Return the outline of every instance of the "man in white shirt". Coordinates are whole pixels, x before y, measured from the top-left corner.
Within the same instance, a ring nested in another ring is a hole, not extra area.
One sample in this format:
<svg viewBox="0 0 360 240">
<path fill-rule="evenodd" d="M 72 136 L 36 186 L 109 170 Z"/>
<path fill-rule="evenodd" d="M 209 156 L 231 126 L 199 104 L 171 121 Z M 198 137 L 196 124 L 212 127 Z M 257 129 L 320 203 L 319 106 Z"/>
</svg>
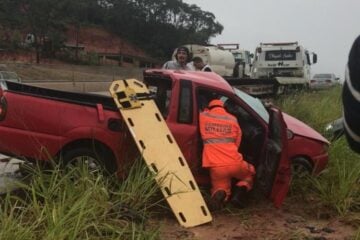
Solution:
<svg viewBox="0 0 360 240">
<path fill-rule="evenodd" d="M 184 70 L 194 70 L 194 68 L 191 63 L 190 65 L 189 63 L 191 59 L 190 52 L 188 48 L 183 46 L 177 48 L 177 51 L 175 56 L 176 60 L 172 60 L 165 63 L 162 68 L 165 69 Z"/>
</svg>

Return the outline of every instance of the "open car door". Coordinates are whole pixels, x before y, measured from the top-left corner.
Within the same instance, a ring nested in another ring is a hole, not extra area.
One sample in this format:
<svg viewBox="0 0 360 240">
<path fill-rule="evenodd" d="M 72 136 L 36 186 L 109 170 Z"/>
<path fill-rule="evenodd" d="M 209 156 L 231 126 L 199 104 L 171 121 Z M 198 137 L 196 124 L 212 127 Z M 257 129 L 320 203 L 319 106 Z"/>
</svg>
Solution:
<svg viewBox="0 0 360 240">
<path fill-rule="evenodd" d="M 0 121 L 4 120 L 4 119 L 6 115 L 7 107 L 7 103 L 4 95 L 5 83 L 4 81 L 0 80 Z"/>
<path fill-rule="evenodd" d="M 269 141 L 267 142 L 265 158 L 259 166 L 257 170 L 257 183 L 262 191 L 271 199 L 276 207 L 280 207 L 284 200 L 289 189 L 291 178 L 291 171 L 290 162 L 288 158 L 287 133 L 287 127 L 280 110 L 275 108 L 271 108 L 269 114 L 270 114 L 269 129 Z"/>
</svg>

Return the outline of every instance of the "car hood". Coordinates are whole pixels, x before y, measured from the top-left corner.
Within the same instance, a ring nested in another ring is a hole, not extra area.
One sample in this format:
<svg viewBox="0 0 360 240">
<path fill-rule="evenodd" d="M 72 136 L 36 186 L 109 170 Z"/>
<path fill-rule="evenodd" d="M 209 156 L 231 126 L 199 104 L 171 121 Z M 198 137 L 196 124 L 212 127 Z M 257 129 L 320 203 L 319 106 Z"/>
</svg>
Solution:
<svg viewBox="0 0 360 240">
<path fill-rule="evenodd" d="M 306 124 L 299 120 L 285 113 L 283 113 L 284 121 L 286 122 L 287 128 L 291 130 L 294 134 L 313 139 L 324 142 L 329 144 L 329 141 L 319 133 Z"/>
</svg>

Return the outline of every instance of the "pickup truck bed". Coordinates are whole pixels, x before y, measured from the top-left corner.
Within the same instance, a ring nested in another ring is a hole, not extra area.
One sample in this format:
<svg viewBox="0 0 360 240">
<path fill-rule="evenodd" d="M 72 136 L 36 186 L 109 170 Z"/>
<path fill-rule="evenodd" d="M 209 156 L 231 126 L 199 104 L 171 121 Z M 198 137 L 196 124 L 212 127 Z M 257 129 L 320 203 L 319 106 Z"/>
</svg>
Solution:
<svg viewBox="0 0 360 240">
<path fill-rule="evenodd" d="M 79 104 L 89 106 L 96 106 L 96 104 L 102 104 L 104 108 L 108 110 L 117 111 L 117 108 L 112 98 L 106 96 L 90 93 L 70 92 L 44 88 L 23 84 L 14 83 L 14 82 L 7 81 L 6 84 L 9 91 L 16 93 L 29 95 L 31 96 L 45 98 L 57 101 L 61 101 L 69 103 Z"/>
<path fill-rule="evenodd" d="M 89 157 L 100 161 L 109 171 L 114 172 L 130 151 L 124 151 L 124 148 L 135 148 L 130 137 L 112 98 L 96 94 L 68 92 L 42 88 L 6 81 L 6 86 L 0 93 L 3 107 L 6 111 L 5 116 L 0 123 L 0 153 L 11 155 L 30 160 L 46 160 L 62 157 L 64 161 L 71 161 L 80 157 Z"/>
</svg>

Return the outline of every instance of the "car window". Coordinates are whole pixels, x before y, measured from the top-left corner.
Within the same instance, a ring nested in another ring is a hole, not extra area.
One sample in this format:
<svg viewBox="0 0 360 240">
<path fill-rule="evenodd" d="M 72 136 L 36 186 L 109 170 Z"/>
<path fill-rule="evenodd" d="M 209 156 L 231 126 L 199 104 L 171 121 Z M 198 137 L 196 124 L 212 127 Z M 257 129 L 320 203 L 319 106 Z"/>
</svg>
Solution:
<svg viewBox="0 0 360 240">
<path fill-rule="evenodd" d="M 269 123 L 269 114 L 268 112 L 261 101 L 260 100 L 249 95 L 236 88 L 233 88 L 235 92 L 236 95 L 241 99 L 255 111 L 266 123 Z"/>
<path fill-rule="evenodd" d="M 203 111 L 207 107 L 209 102 L 213 99 L 219 99 L 223 101 L 225 107 L 229 107 L 229 112 L 233 114 L 242 116 L 247 119 L 249 118 L 253 118 L 243 107 L 235 103 L 235 100 L 230 98 L 230 97 L 218 92 L 206 89 L 197 89 L 197 99 L 198 107 L 199 111 Z M 263 104 L 260 100 L 249 95 L 236 88 L 234 88 L 235 95 L 238 97 L 257 113 L 266 123 L 269 123 L 269 114 Z M 237 105 L 232 107 L 232 105 Z"/>
<path fill-rule="evenodd" d="M 193 119 L 193 110 L 192 105 L 193 107 L 192 92 L 192 86 L 191 81 L 185 80 L 181 80 L 180 85 L 179 107 L 178 110 L 178 120 L 176 120 L 180 123 L 192 123 Z"/>
<path fill-rule="evenodd" d="M 314 78 L 326 78 L 331 79 L 332 77 L 332 75 L 330 74 L 316 74 L 315 73 Z"/>
<path fill-rule="evenodd" d="M 154 94 L 155 98 L 155 102 L 160 111 L 165 119 L 167 118 L 169 111 L 170 102 L 172 91 L 172 83 L 170 79 L 158 78 L 150 78 L 146 80 L 146 83 L 151 93 Z"/>
</svg>

